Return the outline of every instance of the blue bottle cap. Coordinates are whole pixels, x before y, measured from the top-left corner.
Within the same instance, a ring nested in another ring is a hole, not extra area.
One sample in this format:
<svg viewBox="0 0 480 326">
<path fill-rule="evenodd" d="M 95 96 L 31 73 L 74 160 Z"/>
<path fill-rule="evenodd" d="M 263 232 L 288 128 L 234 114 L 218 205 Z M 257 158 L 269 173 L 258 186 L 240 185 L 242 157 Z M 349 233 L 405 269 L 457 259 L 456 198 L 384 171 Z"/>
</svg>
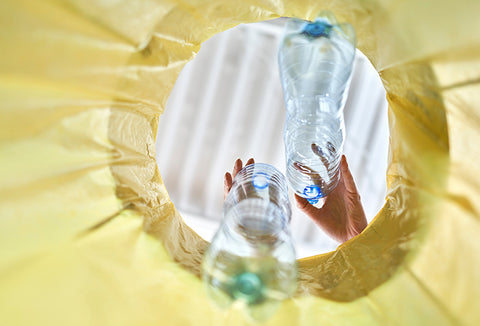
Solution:
<svg viewBox="0 0 480 326">
<path fill-rule="evenodd" d="M 269 186 L 270 178 L 268 174 L 261 172 L 257 172 L 259 173 L 255 173 L 252 178 L 252 182 L 255 188 L 258 189 L 264 189 L 268 187 Z"/>
<path fill-rule="evenodd" d="M 320 187 L 316 185 L 310 185 L 306 187 L 305 186 L 303 193 L 303 194 L 307 200 L 310 204 L 316 204 L 322 196 L 322 193 Z"/>
<path fill-rule="evenodd" d="M 263 294 L 263 289 L 264 285 L 262 281 L 259 276 L 254 273 L 246 272 L 241 274 L 234 277 L 234 282 L 232 292 L 234 299 L 236 300 L 240 299 L 245 301 L 249 304 L 252 304 L 260 302 L 264 299 Z"/>
<path fill-rule="evenodd" d="M 311 198 L 306 200 L 312 205 L 314 205 L 318 203 L 319 199 L 320 198 Z"/>
<path fill-rule="evenodd" d="M 331 29 L 332 29 L 332 25 L 329 24 L 323 21 L 316 21 L 314 22 L 306 23 L 303 28 L 303 29 L 302 33 L 307 35 L 311 37 L 321 37 L 319 36 L 329 37 Z"/>
</svg>

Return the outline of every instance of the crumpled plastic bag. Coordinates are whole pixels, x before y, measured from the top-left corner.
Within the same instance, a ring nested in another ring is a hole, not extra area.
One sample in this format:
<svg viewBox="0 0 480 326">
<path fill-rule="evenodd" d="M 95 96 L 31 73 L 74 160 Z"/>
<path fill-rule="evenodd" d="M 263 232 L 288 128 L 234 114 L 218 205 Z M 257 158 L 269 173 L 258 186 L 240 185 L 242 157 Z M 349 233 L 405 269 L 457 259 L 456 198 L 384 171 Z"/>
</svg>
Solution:
<svg viewBox="0 0 480 326">
<path fill-rule="evenodd" d="M 242 325 L 248 322 L 238 310 L 220 311 L 210 304 L 198 277 L 202 254 L 208 244 L 186 226 L 170 201 L 154 158 L 157 122 L 181 68 L 198 53 L 202 41 L 235 25 L 286 16 L 311 19 L 322 9 L 330 10 L 342 21 L 348 21 L 356 28 L 359 49 L 369 58 L 381 76 L 389 100 L 390 148 L 386 204 L 366 230 L 331 253 L 300 260 L 300 288 L 296 297 L 285 302 L 267 325 L 421 325 L 480 324 L 478 305 L 480 290 L 480 172 L 477 166 L 480 158 L 480 26 L 478 1 L 314 1 L 158 0 L 128 1 L 124 0 L 0 1 L 0 235 L 0 325 Z"/>
</svg>

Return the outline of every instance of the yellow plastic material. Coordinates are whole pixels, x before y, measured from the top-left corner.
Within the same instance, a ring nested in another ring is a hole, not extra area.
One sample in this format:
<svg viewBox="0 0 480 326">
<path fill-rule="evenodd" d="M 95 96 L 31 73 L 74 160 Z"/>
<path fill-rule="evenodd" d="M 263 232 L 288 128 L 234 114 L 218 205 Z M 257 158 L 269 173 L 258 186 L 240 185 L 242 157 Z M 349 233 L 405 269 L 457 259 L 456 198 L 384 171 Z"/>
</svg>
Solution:
<svg viewBox="0 0 480 326">
<path fill-rule="evenodd" d="M 154 158 L 157 122 L 181 68 L 198 53 L 202 41 L 235 25 L 286 16 L 310 19 L 323 9 L 332 11 L 340 21 L 349 21 L 357 31 L 359 49 L 370 59 L 382 78 L 389 104 L 390 148 L 386 205 L 362 234 L 330 253 L 300 260 L 300 288 L 296 297 L 285 302 L 267 325 L 480 325 L 480 145 L 480 0 L 395 1 L 381 0 L 366 1 L 162 0 L 88 0 L 52 1 L 2 0 L 0 8 L 0 325 L 243 325 L 248 322 L 239 310 L 221 311 L 210 304 L 197 275 L 206 243 L 184 224 L 169 199 Z"/>
</svg>

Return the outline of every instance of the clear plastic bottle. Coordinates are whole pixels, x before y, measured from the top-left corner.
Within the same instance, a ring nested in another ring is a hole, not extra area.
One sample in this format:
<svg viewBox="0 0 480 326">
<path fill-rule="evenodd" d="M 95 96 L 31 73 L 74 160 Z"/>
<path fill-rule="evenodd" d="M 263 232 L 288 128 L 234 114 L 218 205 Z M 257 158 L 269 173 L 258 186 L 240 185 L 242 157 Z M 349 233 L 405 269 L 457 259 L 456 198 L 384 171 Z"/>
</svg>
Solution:
<svg viewBox="0 0 480 326">
<path fill-rule="evenodd" d="M 355 33 L 353 27 L 347 23 L 338 24 L 332 13 L 323 10 L 312 23 L 297 19 L 290 19 L 286 24 L 279 51 L 279 66 L 287 114 L 284 132 L 284 137 L 287 165 L 287 177 L 290 185 L 297 194 L 305 198 L 313 204 L 330 193 L 338 185 L 340 163 L 344 141 L 344 126 L 343 111 L 348 91 L 355 54 Z"/>
<path fill-rule="evenodd" d="M 262 319 L 271 313 L 273 308 L 283 300 L 293 295 L 296 289 L 297 273 L 296 257 L 289 226 L 291 215 L 287 184 L 284 176 L 275 168 L 266 164 L 256 163 L 245 167 L 234 178 L 232 187 L 225 201 L 223 211 L 224 219 L 205 254 L 202 266 L 204 282 L 210 295 L 218 305 L 225 307 L 235 302 L 239 302 L 251 309 L 252 315 L 255 319 Z"/>
</svg>

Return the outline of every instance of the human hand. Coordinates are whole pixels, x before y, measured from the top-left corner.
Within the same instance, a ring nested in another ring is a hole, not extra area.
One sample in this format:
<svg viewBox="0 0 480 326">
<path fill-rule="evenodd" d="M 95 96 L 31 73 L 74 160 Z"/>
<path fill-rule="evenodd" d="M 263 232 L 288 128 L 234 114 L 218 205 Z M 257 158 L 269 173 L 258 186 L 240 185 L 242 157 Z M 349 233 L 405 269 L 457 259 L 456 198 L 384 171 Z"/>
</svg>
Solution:
<svg viewBox="0 0 480 326">
<path fill-rule="evenodd" d="M 228 171 L 225 175 L 224 178 L 224 199 L 226 198 L 231 189 L 233 182 L 233 180 L 238 172 L 242 169 L 242 163 L 241 159 L 237 159 L 234 165 L 233 171 L 231 175 Z M 253 158 L 250 158 L 247 162 L 245 166 L 247 166 L 255 163 Z"/>
<path fill-rule="evenodd" d="M 296 203 L 298 208 L 308 216 L 323 230 L 330 236 L 336 240 L 342 243 L 354 237 L 362 232 L 367 225 L 367 221 L 356 186 L 348 166 L 345 156 L 343 154 L 340 168 L 341 172 L 339 182 L 337 186 L 326 198 L 323 206 L 319 208 L 313 206 L 305 199 L 295 194 Z"/>
</svg>

